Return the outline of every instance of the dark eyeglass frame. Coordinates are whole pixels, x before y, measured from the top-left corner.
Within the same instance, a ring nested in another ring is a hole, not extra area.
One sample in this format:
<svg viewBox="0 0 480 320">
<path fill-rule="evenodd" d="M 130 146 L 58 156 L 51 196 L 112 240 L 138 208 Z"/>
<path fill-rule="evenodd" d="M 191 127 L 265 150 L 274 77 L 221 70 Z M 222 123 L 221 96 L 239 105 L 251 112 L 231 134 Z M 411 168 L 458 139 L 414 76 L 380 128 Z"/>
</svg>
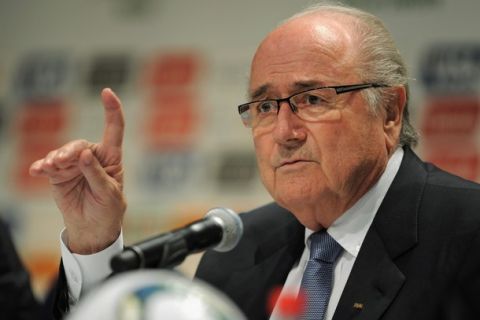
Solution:
<svg viewBox="0 0 480 320">
<path fill-rule="evenodd" d="M 295 113 L 297 112 L 297 108 L 292 104 L 291 99 L 298 95 L 306 93 L 312 91 L 322 89 L 334 89 L 337 95 L 354 91 L 363 90 L 363 89 L 372 88 L 389 87 L 389 85 L 377 83 L 363 83 L 359 84 L 344 85 L 334 86 L 327 86 L 317 87 L 297 92 L 287 97 L 278 99 L 268 99 L 251 101 L 238 106 L 238 111 L 240 115 L 245 112 L 249 111 L 251 103 L 257 103 L 269 101 L 274 101 L 278 104 L 277 113 L 278 114 L 282 102 L 287 102 L 291 110 Z M 245 126 L 251 127 L 251 123 L 249 126 L 244 122 Z"/>
</svg>

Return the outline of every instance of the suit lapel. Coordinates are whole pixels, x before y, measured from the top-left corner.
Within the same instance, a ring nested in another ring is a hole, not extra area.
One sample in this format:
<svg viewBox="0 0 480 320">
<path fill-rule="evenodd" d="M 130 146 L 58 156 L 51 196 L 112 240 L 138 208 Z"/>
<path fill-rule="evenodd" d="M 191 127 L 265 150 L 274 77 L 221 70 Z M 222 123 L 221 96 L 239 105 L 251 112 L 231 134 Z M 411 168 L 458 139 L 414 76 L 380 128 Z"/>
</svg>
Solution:
<svg viewBox="0 0 480 320">
<path fill-rule="evenodd" d="M 389 305 L 394 298 L 404 282 L 405 277 L 392 261 L 388 255 L 383 243 L 377 233 L 374 231 L 368 233 L 365 242 L 365 246 L 357 258 L 355 264 L 340 300 L 333 318 L 334 320 L 347 319 L 365 319 L 374 320 L 379 318 Z"/>
<path fill-rule="evenodd" d="M 293 265 L 298 259 L 303 249 L 304 231 L 304 227 L 288 213 L 288 217 L 289 221 L 284 228 L 279 228 L 272 232 L 266 232 L 266 234 L 258 235 L 262 240 L 256 248 L 252 251 L 254 255 L 253 264 L 246 268 L 243 268 L 233 273 L 228 284 L 229 290 L 238 294 L 239 301 L 242 301 L 242 308 L 248 317 L 248 319 L 268 319 L 270 311 L 266 308 L 273 289 L 282 285 L 285 281 L 287 276 Z"/>
<path fill-rule="evenodd" d="M 397 174 L 383 201 L 367 234 L 341 297 L 333 318 L 334 320 L 353 319 L 361 319 L 378 320 L 384 313 L 397 295 L 403 284 L 406 280 L 405 276 L 395 263 L 395 259 L 415 246 L 417 242 L 417 217 L 426 177 L 426 171 L 421 167 L 421 162 L 410 149 L 406 147 L 404 158 Z"/>
<path fill-rule="evenodd" d="M 250 310 L 247 313 L 249 319 L 268 319 L 267 316 L 271 311 L 271 303 L 270 299 L 274 288 L 279 288 L 285 281 L 288 273 L 298 257 L 294 257 L 291 253 L 289 247 L 284 247 L 276 252 L 271 256 L 245 271 L 233 274 L 231 278 L 235 278 L 234 290 L 237 292 L 242 292 L 242 300 L 244 304 L 244 310 Z M 256 291 L 248 290 L 255 286 Z"/>
</svg>

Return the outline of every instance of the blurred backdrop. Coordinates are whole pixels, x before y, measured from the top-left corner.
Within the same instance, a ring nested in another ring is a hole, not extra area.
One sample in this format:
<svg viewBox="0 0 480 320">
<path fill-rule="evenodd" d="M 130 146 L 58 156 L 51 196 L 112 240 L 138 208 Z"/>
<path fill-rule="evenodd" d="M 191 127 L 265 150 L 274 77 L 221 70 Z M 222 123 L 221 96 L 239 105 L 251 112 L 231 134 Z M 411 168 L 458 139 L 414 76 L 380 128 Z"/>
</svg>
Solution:
<svg viewBox="0 0 480 320">
<path fill-rule="evenodd" d="M 112 87 L 123 101 L 127 123 L 124 160 L 126 169 L 125 188 L 129 203 L 124 230 L 127 244 L 200 218 L 213 206 L 225 206 L 240 212 L 271 200 L 259 181 L 249 130 L 243 128 L 235 106 L 245 101 L 250 60 L 260 40 L 282 20 L 315 1 L 301 0 L 196 0 L 41 0 L 0 0 L 0 214 L 11 226 L 16 244 L 27 267 L 31 270 L 36 292 L 41 297 L 57 271 L 59 259 L 59 235 L 62 228 L 62 219 L 50 196 L 46 180 L 29 178 L 28 167 L 32 162 L 71 139 L 82 138 L 97 141 L 102 137 L 103 112 L 99 97 L 102 87 Z M 480 2 L 476 0 L 351 0 L 346 2 L 373 12 L 382 18 L 393 34 L 410 70 L 412 119 L 422 136 L 416 152 L 439 166 L 470 179 L 479 181 L 480 44 L 479 22 Z M 197 256 L 188 259 L 180 268 L 191 275 L 198 260 Z"/>
</svg>

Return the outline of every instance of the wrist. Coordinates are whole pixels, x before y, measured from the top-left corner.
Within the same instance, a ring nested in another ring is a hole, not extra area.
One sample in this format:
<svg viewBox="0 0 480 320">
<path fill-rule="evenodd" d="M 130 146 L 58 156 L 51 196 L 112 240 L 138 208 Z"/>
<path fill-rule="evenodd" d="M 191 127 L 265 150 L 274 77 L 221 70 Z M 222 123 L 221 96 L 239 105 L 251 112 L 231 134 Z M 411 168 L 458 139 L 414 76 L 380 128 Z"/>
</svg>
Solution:
<svg viewBox="0 0 480 320">
<path fill-rule="evenodd" d="M 65 235 L 66 245 L 71 252 L 77 254 L 84 255 L 88 255 L 97 253 L 107 248 L 113 244 L 119 237 L 121 232 L 121 228 L 112 232 L 106 233 L 102 231 L 102 234 L 82 232 L 72 232 L 67 227 Z"/>
</svg>

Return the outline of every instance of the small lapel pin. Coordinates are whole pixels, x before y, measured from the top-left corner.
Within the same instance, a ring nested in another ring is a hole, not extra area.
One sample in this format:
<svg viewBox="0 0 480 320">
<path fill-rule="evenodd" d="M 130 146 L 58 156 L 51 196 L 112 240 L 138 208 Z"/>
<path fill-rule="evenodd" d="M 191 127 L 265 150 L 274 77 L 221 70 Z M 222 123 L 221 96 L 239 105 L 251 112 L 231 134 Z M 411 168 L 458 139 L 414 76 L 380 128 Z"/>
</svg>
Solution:
<svg viewBox="0 0 480 320">
<path fill-rule="evenodd" d="M 360 303 L 356 302 L 353 304 L 353 308 L 357 310 L 362 310 L 364 307 L 363 303 Z"/>
</svg>

